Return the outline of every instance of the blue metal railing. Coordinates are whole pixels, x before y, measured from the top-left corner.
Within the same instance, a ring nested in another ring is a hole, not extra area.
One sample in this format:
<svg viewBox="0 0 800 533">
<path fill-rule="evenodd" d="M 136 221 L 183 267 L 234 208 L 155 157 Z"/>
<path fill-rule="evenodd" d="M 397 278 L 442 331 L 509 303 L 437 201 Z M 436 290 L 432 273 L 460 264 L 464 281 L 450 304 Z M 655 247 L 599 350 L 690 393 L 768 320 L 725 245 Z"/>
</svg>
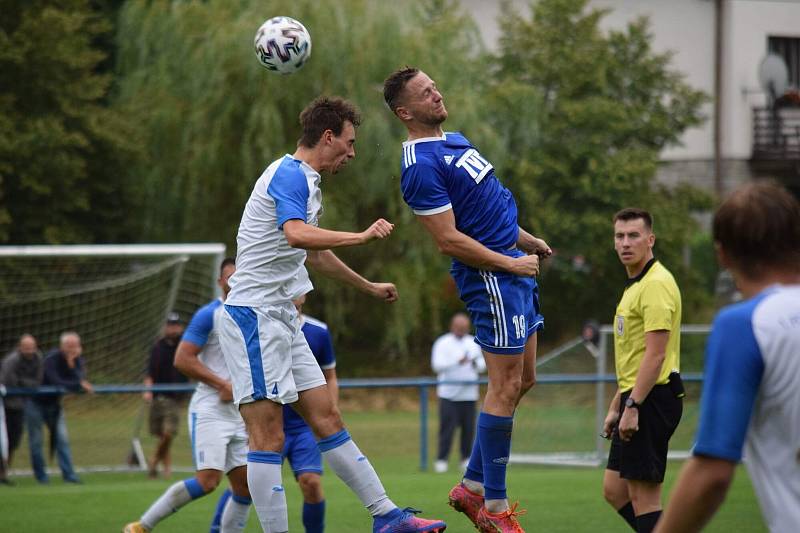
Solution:
<svg viewBox="0 0 800 533">
<path fill-rule="evenodd" d="M 440 384 L 474 385 L 485 385 L 489 382 L 486 378 L 473 381 L 439 381 L 430 377 L 411 377 L 409 378 L 385 378 L 341 379 L 337 382 L 342 389 L 418 388 L 420 411 L 420 459 L 419 468 L 423 471 L 427 470 L 428 458 L 428 437 L 429 395 L 430 389 Z M 119 394 L 140 393 L 148 391 L 157 392 L 194 392 L 195 384 L 156 384 L 149 386 L 138 384 L 116 384 L 94 385 L 94 394 Z M 612 373 L 599 376 L 595 374 L 538 374 L 537 385 L 566 384 L 616 383 L 616 377 Z M 73 393 L 61 387 L 43 386 L 35 389 L 27 388 L 13 388 L 5 389 L 5 396 L 26 396 L 66 394 Z M 700 373 L 681 374 L 684 382 L 702 382 L 704 376 Z"/>
</svg>

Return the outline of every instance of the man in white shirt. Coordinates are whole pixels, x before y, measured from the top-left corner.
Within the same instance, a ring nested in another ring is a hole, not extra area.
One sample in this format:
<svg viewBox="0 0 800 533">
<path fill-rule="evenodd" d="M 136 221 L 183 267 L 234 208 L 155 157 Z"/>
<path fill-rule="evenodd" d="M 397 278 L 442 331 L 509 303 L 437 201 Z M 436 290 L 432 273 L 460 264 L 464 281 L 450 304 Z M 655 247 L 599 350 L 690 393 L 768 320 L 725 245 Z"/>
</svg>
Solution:
<svg viewBox="0 0 800 533">
<path fill-rule="evenodd" d="M 479 396 L 479 385 L 472 384 L 440 383 L 437 387 L 437 394 L 439 398 L 439 439 L 437 459 L 434 465 L 435 473 L 445 473 L 448 468 L 448 457 L 456 428 L 460 427 L 460 448 L 462 469 L 466 467 L 473 446 L 476 411 L 476 402 Z M 486 365 L 480 348 L 469 333 L 471 324 L 466 313 L 460 312 L 451 317 L 450 332 L 438 338 L 433 345 L 432 354 L 432 367 L 439 382 L 477 381 L 480 373 L 486 371 Z"/>
</svg>

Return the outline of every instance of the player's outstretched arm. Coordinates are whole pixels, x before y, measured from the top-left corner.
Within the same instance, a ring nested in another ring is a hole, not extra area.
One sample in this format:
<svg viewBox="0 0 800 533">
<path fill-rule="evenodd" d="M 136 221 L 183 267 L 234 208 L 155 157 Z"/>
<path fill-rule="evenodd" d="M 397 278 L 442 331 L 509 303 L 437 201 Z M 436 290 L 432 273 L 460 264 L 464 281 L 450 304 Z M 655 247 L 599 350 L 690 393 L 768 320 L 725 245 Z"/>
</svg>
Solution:
<svg viewBox="0 0 800 533">
<path fill-rule="evenodd" d="M 307 263 L 311 268 L 327 277 L 340 281 L 375 297 L 392 303 L 398 299 L 397 288 L 391 283 L 381 283 L 371 282 L 353 270 L 342 261 L 330 250 L 310 250 L 307 257 Z"/>
<path fill-rule="evenodd" d="M 509 257 L 491 250 L 472 238 L 461 232 L 456 228 L 455 219 L 452 209 L 444 212 L 432 215 L 416 215 L 429 233 L 433 236 L 441 253 L 453 257 L 470 266 L 481 269 L 506 271 L 521 276 L 537 276 L 539 271 L 539 258 L 536 254 L 515 258 Z"/>
<path fill-rule="evenodd" d="M 531 255 L 537 255 L 541 257 L 548 257 L 552 254 L 552 250 L 548 244 L 542 239 L 536 237 L 526 231 L 522 228 L 518 226 L 518 236 L 517 245 L 519 249 Z"/>
<path fill-rule="evenodd" d="M 696 456 L 689 459 L 683 468 L 666 510 L 655 528 L 655 533 L 686 533 L 700 531 L 711 518 L 724 500 L 735 471 L 735 463 L 727 460 L 701 456 Z"/>
<path fill-rule="evenodd" d="M 284 233 L 290 246 L 310 250 L 327 250 L 333 248 L 359 245 L 367 243 L 375 239 L 387 238 L 394 228 L 394 225 L 383 219 L 378 219 L 365 231 L 358 233 L 335 231 L 316 227 L 298 219 L 290 219 L 283 224 Z"/>
<path fill-rule="evenodd" d="M 200 361 L 198 356 L 202 348 L 194 343 L 182 340 L 179 344 L 175 354 L 174 365 L 181 373 L 192 379 L 202 382 L 218 390 L 221 401 L 232 401 L 232 391 L 230 382 L 221 378 L 214 373 Z"/>
</svg>

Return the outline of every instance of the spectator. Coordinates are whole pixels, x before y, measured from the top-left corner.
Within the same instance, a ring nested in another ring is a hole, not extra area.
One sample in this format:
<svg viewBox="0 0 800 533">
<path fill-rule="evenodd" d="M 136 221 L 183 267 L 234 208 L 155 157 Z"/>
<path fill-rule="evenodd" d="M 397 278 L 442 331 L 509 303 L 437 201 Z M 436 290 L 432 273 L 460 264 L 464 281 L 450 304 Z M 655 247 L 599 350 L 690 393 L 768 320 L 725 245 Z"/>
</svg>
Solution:
<svg viewBox="0 0 800 533">
<path fill-rule="evenodd" d="M 7 388 L 37 388 L 42 381 L 42 355 L 38 347 L 36 339 L 31 334 L 23 334 L 19 339 L 17 347 L 5 357 L 0 368 L 0 383 Z M 12 464 L 14 451 L 18 448 L 23 433 L 25 405 L 29 399 L 22 396 L 9 396 L 4 399 L 5 415 L 8 438 L 8 467 Z"/>
<path fill-rule="evenodd" d="M 25 419 L 28 431 L 31 460 L 36 479 L 41 483 L 49 483 L 42 448 L 42 424 L 47 425 L 50 435 L 50 441 L 55 450 L 64 481 L 70 483 L 81 483 L 73 468 L 65 420 L 61 404 L 62 393 L 36 396 L 26 403 Z M 86 380 L 83 361 L 81 340 L 78 334 L 70 331 L 61 334 L 58 348 L 51 350 L 43 361 L 43 374 L 42 385 L 60 387 L 73 392 L 93 392 L 93 386 Z"/>
<path fill-rule="evenodd" d="M 466 468 L 473 446 L 476 414 L 476 404 L 479 394 L 479 385 L 440 384 L 437 388 L 440 421 L 438 453 L 434 468 L 437 473 L 447 472 L 449 453 L 456 428 L 460 428 L 460 455 L 462 469 Z M 480 373 L 486 371 L 486 365 L 480 348 L 469 333 L 471 324 L 467 314 L 457 313 L 451 319 L 450 332 L 438 338 L 433 345 L 432 354 L 432 368 L 438 375 L 438 381 L 476 381 Z"/>
<path fill-rule="evenodd" d="M 163 472 L 165 477 L 171 477 L 171 459 L 170 452 L 171 444 L 178 430 L 179 418 L 179 402 L 183 395 L 175 392 L 154 392 L 148 391 L 144 393 L 144 400 L 150 404 L 150 433 L 159 439 L 155 452 L 149 464 L 149 475 L 153 478 L 157 476 L 159 463 L 163 464 Z M 163 335 L 152 348 L 144 381 L 144 385 L 185 383 L 189 380 L 174 367 L 174 360 L 177 347 L 184 330 L 184 325 L 177 313 L 169 313 Z"/>
</svg>

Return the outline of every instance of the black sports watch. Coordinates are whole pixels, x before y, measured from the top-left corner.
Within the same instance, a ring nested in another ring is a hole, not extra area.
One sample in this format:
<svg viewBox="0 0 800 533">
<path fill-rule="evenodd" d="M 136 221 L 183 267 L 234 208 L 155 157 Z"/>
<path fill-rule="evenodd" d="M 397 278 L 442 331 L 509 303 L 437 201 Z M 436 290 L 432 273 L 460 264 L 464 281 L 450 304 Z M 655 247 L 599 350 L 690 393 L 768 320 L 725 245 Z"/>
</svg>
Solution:
<svg viewBox="0 0 800 533">
<path fill-rule="evenodd" d="M 634 408 L 638 410 L 641 404 L 636 402 L 633 398 L 629 397 L 628 397 L 625 402 L 625 407 L 628 408 Z"/>
</svg>

